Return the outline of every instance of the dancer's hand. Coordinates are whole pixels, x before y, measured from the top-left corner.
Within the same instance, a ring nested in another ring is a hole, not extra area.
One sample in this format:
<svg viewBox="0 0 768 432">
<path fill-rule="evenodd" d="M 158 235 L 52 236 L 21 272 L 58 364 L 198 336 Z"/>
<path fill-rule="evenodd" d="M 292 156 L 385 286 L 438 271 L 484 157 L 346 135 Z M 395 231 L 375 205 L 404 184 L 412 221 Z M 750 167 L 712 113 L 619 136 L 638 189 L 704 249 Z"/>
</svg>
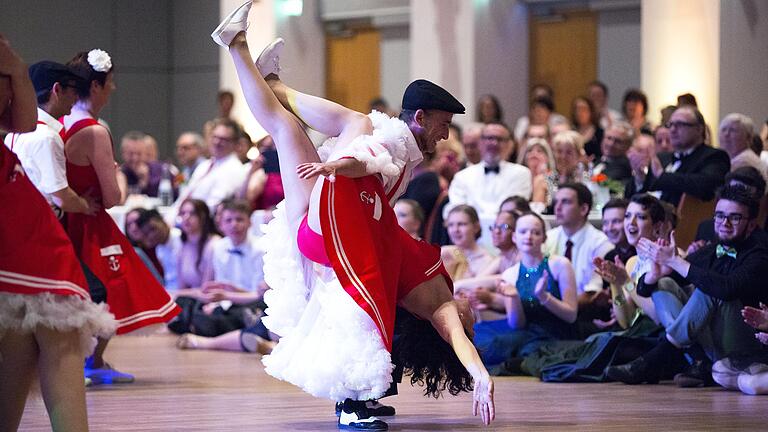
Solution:
<svg viewBox="0 0 768 432">
<path fill-rule="evenodd" d="M 741 312 L 745 322 L 749 325 L 759 330 L 768 331 L 768 307 L 762 303 L 760 303 L 760 309 L 749 306 L 744 307 Z"/>
<path fill-rule="evenodd" d="M 479 411 L 483 425 L 489 425 L 495 418 L 494 391 L 494 384 L 491 378 L 486 374 L 480 378 L 475 380 L 473 395 L 473 416 L 477 416 Z"/>
<path fill-rule="evenodd" d="M 296 171 L 299 177 L 303 179 L 310 179 L 320 175 L 324 176 L 331 182 L 335 182 L 336 166 L 327 163 L 317 162 L 313 162 L 311 163 L 302 163 L 297 166 Z"/>
</svg>

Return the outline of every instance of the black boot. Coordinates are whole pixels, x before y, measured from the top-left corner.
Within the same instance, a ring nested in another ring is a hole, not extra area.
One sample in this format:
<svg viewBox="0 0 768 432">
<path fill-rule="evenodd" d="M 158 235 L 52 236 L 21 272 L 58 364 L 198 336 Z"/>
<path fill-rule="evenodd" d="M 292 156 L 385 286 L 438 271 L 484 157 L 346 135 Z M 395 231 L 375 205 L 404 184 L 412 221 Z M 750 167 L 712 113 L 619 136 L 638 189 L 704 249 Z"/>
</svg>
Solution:
<svg viewBox="0 0 768 432">
<path fill-rule="evenodd" d="M 369 431 L 384 431 L 388 429 L 387 423 L 375 417 L 366 406 L 366 401 L 354 401 L 350 399 L 346 399 L 343 403 L 340 412 L 338 425 L 339 429 Z"/>
<path fill-rule="evenodd" d="M 372 399 L 365 402 L 365 405 L 371 415 L 380 417 L 393 416 L 397 413 L 394 407 L 382 404 L 376 399 Z M 343 402 L 337 402 L 335 405 L 335 415 L 338 417 L 341 413 L 343 405 Z"/>
</svg>

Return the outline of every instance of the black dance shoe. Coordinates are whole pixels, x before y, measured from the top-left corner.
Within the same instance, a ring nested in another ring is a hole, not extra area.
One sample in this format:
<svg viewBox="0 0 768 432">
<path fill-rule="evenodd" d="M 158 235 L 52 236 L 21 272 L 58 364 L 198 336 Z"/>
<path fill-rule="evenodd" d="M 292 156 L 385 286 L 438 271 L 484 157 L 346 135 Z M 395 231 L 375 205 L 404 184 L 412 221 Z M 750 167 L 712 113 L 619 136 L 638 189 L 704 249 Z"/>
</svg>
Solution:
<svg viewBox="0 0 768 432">
<path fill-rule="evenodd" d="M 387 423 L 374 416 L 367 407 L 367 401 L 354 401 L 350 399 L 346 399 L 343 403 L 339 414 L 338 429 L 368 431 L 384 431 L 388 429 Z"/>
<path fill-rule="evenodd" d="M 382 404 L 377 400 L 373 399 L 365 402 L 365 405 L 369 413 L 374 416 L 381 417 L 394 416 L 396 413 L 395 407 Z M 335 406 L 335 414 L 338 418 L 342 410 L 343 402 L 338 402 Z"/>
<path fill-rule="evenodd" d="M 684 388 L 690 388 L 714 386 L 715 383 L 712 377 L 712 364 L 707 360 L 697 360 L 683 372 L 679 373 L 674 376 L 674 381 L 677 386 Z"/>
<path fill-rule="evenodd" d="M 632 385 L 645 383 L 652 384 L 658 384 L 660 378 L 658 371 L 653 369 L 643 357 L 639 357 L 631 362 L 620 366 L 610 366 L 606 368 L 606 374 L 611 380 L 621 382 Z"/>
</svg>

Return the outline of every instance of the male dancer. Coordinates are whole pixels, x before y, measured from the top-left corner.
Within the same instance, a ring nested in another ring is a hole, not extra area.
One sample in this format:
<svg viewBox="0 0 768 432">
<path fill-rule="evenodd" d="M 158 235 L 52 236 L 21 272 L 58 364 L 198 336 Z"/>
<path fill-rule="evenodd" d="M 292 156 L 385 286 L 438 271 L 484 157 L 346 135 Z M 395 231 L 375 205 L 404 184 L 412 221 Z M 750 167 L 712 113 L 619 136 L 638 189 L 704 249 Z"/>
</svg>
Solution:
<svg viewBox="0 0 768 432">
<path fill-rule="evenodd" d="M 391 206 L 406 186 L 412 169 L 421 159 L 421 152 L 433 152 L 436 141 L 445 138 L 453 113 L 463 113 L 463 106 L 445 90 L 423 79 L 412 83 L 405 92 L 401 122 L 376 112 L 366 116 L 320 98 L 302 94 L 284 85 L 273 72 L 277 72 L 280 39 L 267 48 L 254 65 L 245 38 L 249 1 L 227 17 L 212 35 L 216 42 L 230 49 L 250 110 L 275 140 L 281 165 L 287 169 L 282 178 L 286 190 L 291 190 L 267 235 L 282 221 L 289 227 L 280 233 L 297 238 L 298 247 L 306 258 L 333 268 L 334 278 L 320 277 L 316 267 L 299 266 L 310 290 L 295 322 L 269 311 L 266 324 L 283 337 L 271 356 L 264 360 L 267 372 L 301 386 L 313 394 L 345 401 L 339 421 L 340 428 L 367 430 L 386 430 L 387 424 L 371 416 L 363 401 L 381 396 L 389 384 L 391 367 L 371 372 L 375 375 L 387 374 L 385 381 L 369 375 L 365 367 L 355 371 L 361 375 L 349 377 L 346 373 L 366 354 L 373 363 L 392 348 L 395 304 L 428 321 L 447 344 L 454 359 L 466 368 L 465 377 L 436 376 L 455 393 L 467 389 L 475 379 L 474 412 L 479 408 L 486 425 L 494 418 L 493 385 L 465 331 L 471 327 L 470 314 L 459 311 L 436 247 L 414 240 L 398 227 Z M 319 151 L 330 154 L 323 163 L 296 120 L 297 118 L 324 134 L 337 137 Z M 357 322 L 354 310 L 346 317 L 350 321 L 334 328 L 336 315 L 348 313 L 334 308 L 343 308 L 345 299 L 352 299 L 368 318 Z M 271 292 L 275 300 L 297 277 L 273 272 L 278 288 Z M 275 268 L 268 253 L 265 259 L 265 275 Z M 370 350 L 362 353 L 346 348 L 353 343 Z M 301 362 L 303 352 L 315 352 L 313 358 Z M 310 321 L 319 317 L 323 325 L 306 325 Z M 350 296 L 335 297 L 337 287 Z M 286 247 L 272 243 L 272 253 Z M 428 386 L 428 392 L 439 392 L 438 388 Z M 381 337 L 371 338 L 370 328 Z M 327 346 L 339 347 L 339 351 L 327 350 Z M 390 201 L 390 206 L 382 206 L 382 200 Z M 426 375 L 436 371 L 418 370 Z M 333 340 L 341 333 L 344 340 Z"/>
</svg>

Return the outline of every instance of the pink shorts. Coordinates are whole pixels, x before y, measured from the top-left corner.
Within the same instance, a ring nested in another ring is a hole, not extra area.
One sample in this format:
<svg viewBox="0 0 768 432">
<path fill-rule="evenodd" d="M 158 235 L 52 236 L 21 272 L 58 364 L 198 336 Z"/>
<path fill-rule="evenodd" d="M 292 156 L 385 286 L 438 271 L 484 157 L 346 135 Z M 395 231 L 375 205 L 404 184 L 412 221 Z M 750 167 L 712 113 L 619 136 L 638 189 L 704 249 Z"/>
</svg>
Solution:
<svg viewBox="0 0 768 432">
<path fill-rule="evenodd" d="M 311 229 L 308 224 L 307 214 L 305 215 L 300 224 L 297 234 L 297 243 L 299 251 L 308 259 L 327 267 L 331 267 L 331 263 L 326 253 L 323 237 Z"/>
</svg>

